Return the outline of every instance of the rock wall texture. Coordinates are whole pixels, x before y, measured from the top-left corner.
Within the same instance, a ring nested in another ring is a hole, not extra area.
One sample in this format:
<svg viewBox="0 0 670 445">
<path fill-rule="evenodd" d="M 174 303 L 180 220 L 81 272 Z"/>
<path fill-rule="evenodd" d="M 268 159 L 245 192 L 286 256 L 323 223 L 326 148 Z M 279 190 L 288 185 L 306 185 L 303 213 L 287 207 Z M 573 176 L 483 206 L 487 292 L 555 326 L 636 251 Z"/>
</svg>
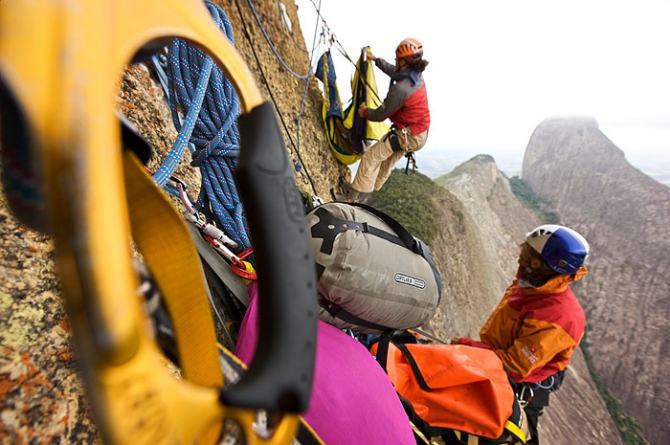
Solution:
<svg viewBox="0 0 670 445">
<path fill-rule="evenodd" d="M 597 371 L 610 391 L 621 401 L 627 412 L 641 424 L 648 439 L 653 445 L 666 445 L 670 440 L 670 383 L 666 377 L 670 361 L 670 189 L 645 175 L 629 164 L 622 153 L 599 129 L 595 119 L 582 117 L 550 118 L 540 124 L 531 137 L 523 162 L 523 177 L 537 194 L 547 199 L 563 218 L 563 222 L 584 234 L 591 244 L 592 252 L 588 260 L 590 274 L 578 284 L 578 294 L 587 314 L 588 323 L 593 328 L 588 334 Z"/>
</svg>

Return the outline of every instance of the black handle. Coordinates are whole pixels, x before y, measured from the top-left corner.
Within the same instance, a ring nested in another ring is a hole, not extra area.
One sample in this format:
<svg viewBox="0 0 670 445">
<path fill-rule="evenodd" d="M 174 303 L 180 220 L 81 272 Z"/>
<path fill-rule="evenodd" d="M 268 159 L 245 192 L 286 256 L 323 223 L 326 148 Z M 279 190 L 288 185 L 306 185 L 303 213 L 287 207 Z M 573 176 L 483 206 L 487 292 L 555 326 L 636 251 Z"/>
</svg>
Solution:
<svg viewBox="0 0 670 445">
<path fill-rule="evenodd" d="M 317 297 L 315 265 L 309 240 L 301 197 L 294 179 L 289 160 L 272 105 L 265 103 L 239 118 L 242 149 L 235 175 L 237 186 L 244 205 L 254 248 L 258 276 L 260 333 L 254 359 L 240 382 L 220 394 L 224 404 L 246 408 L 276 409 L 283 412 L 300 412 L 307 409 L 311 392 L 314 369 L 317 321 L 316 314 Z"/>
</svg>

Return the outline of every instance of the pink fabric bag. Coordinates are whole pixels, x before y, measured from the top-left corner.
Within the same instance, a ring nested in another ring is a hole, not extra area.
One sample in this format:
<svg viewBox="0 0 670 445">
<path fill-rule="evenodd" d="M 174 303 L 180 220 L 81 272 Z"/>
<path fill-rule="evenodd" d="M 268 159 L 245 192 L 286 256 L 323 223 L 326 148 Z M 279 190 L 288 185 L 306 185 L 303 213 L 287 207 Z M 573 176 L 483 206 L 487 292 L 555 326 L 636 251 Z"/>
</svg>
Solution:
<svg viewBox="0 0 670 445">
<path fill-rule="evenodd" d="M 316 361 L 314 383 L 309 410 L 302 416 L 327 445 L 416 445 L 408 418 L 388 377 L 363 345 L 337 328 L 319 320 L 318 325 Z M 248 365 L 252 360 L 258 335 L 257 287 L 253 281 L 249 286 L 250 303 L 241 325 L 235 355 Z"/>
</svg>

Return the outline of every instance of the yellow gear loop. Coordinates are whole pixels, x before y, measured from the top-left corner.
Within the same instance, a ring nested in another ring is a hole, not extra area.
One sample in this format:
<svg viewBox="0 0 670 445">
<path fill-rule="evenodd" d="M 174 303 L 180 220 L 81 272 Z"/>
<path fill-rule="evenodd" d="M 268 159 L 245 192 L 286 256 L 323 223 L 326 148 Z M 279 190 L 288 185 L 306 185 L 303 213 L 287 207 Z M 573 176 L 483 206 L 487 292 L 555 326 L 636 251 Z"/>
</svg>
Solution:
<svg viewBox="0 0 670 445">
<path fill-rule="evenodd" d="M 155 357 L 160 353 L 147 332 L 136 291 L 139 282 L 131 267 L 130 232 L 142 231 L 142 222 L 128 216 L 125 188 L 151 181 L 136 161 L 127 155 L 122 161 L 119 125 L 113 111 L 121 73 L 133 56 L 148 42 L 158 43 L 149 50 L 161 48 L 168 38 L 179 37 L 193 41 L 216 61 L 236 88 L 245 114 L 263 102 L 244 61 L 213 22 L 204 4 L 198 0 L 30 0 L 0 0 L 0 74 L 23 111 L 29 130 L 30 147 L 42 163 L 35 169 L 43 175 L 48 205 L 49 226 L 57 244 L 57 256 L 64 295 L 88 391 L 103 439 L 108 443 L 139 444 L 212 442 L 218 438 L 224 416 L 238 420 L 249 444 L 289 444 L 299 421 L 298 415 L 285 415 L 271 438 L 260 438 L 252 429 L 255 410 L 225 407 L 218 401 L 222 382 L 214 335 L 206 335 L 196 354 L 181 350 L 185 380 L 174 379 Z M 207 306 L 197 304 L 200 320 L 209 320 L 200 330 L 214 332 Z M 194 299 L 205 299 L 204 283 L 185 290 Z"/>
</svg>

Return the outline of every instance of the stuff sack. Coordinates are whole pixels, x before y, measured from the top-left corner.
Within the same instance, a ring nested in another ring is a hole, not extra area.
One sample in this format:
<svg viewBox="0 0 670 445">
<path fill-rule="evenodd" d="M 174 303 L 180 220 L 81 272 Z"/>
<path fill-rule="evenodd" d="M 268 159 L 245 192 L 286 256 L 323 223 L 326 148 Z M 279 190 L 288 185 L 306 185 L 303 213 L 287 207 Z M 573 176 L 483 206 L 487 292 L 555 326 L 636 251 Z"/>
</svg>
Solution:
<svg viewBox="0 0 670 445">
<path fill-rule="evenodd" d="M 412 235 L 399 223 L 389 216 L 371 207 L 356 203 L 326 203 L 309 212 L 306 217 L 311 234 L 311 243 L 317 269 L 320 319 L 341 329 L 351 329 L 361 333 L 376 334 L 393 329 L 408 329 L 420 326 L 432 318 L 439 303 L 441 292 L 441 280 L 427 245 Z"/>
<path fill-rule="evenodd" d="M 428 436 L 453 436 L 455 432 L 491 439 L 488 443 L 524 443 L 525 439 L 522 410 L 519 406 L 511 383 L 502 363 L 494 351 L 464 345 L 404 344 L 390 342 L 388 346 L 385 365 L 388 376 L 400 396 L 411 404 L 412 412 L 408 412 L 410 418 L 419 419 L 430 428 L 422 428 Z"/>
</svg>

